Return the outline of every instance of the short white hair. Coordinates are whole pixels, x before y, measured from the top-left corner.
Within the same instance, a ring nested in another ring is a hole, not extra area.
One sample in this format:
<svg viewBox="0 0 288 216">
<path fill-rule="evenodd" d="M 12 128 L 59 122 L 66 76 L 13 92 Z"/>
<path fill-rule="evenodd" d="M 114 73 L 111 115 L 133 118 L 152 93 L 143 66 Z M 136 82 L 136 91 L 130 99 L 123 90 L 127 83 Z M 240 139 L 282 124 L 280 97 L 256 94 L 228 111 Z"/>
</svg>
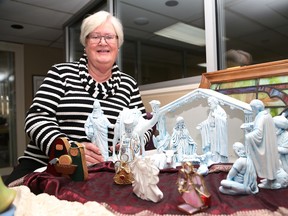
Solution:
<svg viewBox="0 0 288 216">
<path fill-rule="evenodd" d="M 99 11 L 89 16 L 83 20 L 81 27 L 80 40 L 81 43 L 85 48 L 86 44 L 86 37 L 96 28 L 104 23 L 108 21 L 112 23 L 113 26 L 118 37 L 118 47 L 121 47 L 124 41 L 124 38 L 123 27 L 120 20 L 114 16 L 110 13 L 106 11 Z"/>
</svg>

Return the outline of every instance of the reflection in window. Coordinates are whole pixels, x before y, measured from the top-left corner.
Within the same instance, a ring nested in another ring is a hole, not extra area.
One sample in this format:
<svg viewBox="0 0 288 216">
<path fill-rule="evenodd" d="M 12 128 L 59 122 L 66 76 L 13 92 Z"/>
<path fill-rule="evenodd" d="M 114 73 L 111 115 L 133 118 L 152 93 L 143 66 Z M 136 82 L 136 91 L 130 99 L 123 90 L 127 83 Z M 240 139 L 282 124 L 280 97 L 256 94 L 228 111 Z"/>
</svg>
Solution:
<svg viewBox="0 0 288 216">
<path fill-rule="evenodd" d="M 116 2 L 118 8 L 117 13 L 123 24 L 124 28 L 124 35 L 125 39 L 121 54 L 122 64 L 121 68 L 124 72 L 129 74 L 136 78 L 139 84 L 142 85 L 174 80 L 189 77 L 201 75 L 205 70 L 206 56 L 204 18 L 204 0 L 182 1 L 160 1 L 148 0 L 144 1 L 138 0 L 121 0 Z"/>
<path fill-rule="evenodd" d="M 214 53 L 214 50 L 206 50 L 206 45 L 203 34 L 213 35 L 213 32 L 205 32 L 204 4 L 210 0 L 175 0 L 171 1 L 139 0 L 115 0 L 110 2 L 114 2 L 113 6 L 115 14 L 122 21 L 124 28 L 124 44 L 120 52 L 118 64 L 122 70 L 136 78 L 140 85 L 145 85 L 149 83 L 156 83 L 164 81 L 182 78 L 196 77 L 207 71 L 205 65 L 212 63 L 206 61 L 206 52 L 209 54 Z M 213 44 L 218 50 L 218 68 L 213 64 L 214 70 L 224 69 L 228 67 L 226 60 L 226 52 L 229 50 L 243 50 L 251 55 L 252 63 L 248 64 L 255 64 L 285 59 L 288 58 L 287 48 L 285 45 L 287 42 L 287 32 L 288 20 L 286 14 L 288 6 L 288 1 L 282 0 L 256 0 L 252 1 L 244 0 L 231 1 L 223 0 L 216 0 L 217 20 L 218 44 Z M 80 13 L 81 16 L 73 17 L 68 26 L 70 37 L 66 38 L 69 42 L 67 57 L 68 61 L 77 60 L 83 51 L 83 47 L 79 41 L 80 27 L 83 17 L 92 12 L 100 10 L 108 10 L 107 1 L 101 0 L 97 0 L 95 4 Z M 167 34 L 167 28 L 172 27 L 177 30 L 177 26 L 180 26 L 180 31 L 188 29 L 193 32 L 184 37 L 196 44 L 176 40 L 176 34 L 165 37 L 161 36 L 164 30 Z M 207 25 L 210 25 L 211 20 L 207 19 Z M 207 13 L 211 14 L 211 10 Z"/>
<path fill-rule="evenodd" d="M 15 96 L 14 75 L 15 65 L 14 58 L 14 53 L 7 51 L 0 51 L 0 168 L 11 166 L 13 162 L 14 156 L 12 152 L 16 152 L 12 150 L 16 146 L 15 125 L 15 108 L 16 110 L 15 101 Z"/>
<path fill-rule="evenodd" d="M 74 61 L 78 61 L 83 54 L 84 52 L 84 48 L 82 44 L 80 42 L 80 32 L 81 26 L 83 19 L 88 16 L 87 15 L 95 13 L 96 11 L 105 10 L 107 11 L 107 5 L 106 1 L 96 0 L 95 1 L 91 1 L 91 6 L 87 10 L 85 7 L 83 12 L 79 12 L 79 14 L 68 21 L 65 28 L 66 34 L 66 38 L 65 38 L 68 43 L 66 43 L 66 59 L 71 62 Z"/>
<path fill-rule="evenodd" d="M 140 85 L 150 84 L 201 75 L 206 69 L 206 54 L 205 39 L 204 16 L 204 0 L 171 1 L 139 0 L 119 0 L 114 2 L 116 16 L 120 18 L 124 28 L 124 43 L 119 53 L 118 64 L 122 71 L 134 77 Z M 68 43 L 66 48 L 68 61 L 74 61 L 79 59 L 83 52 L 83 46 L 79 43 L 80 28 L 83 18 L 88 14 L 101 10 L 109 10 L 106 1 L 97 1 L 97 3 L 90 8 L 80 13 L 77 17 L 73 17 L 67 24 L 66 32 Z"/>
<path fill-rule="evenodd" d="M 269 0 L 257 0 L 253 1 L 241 0 L 233 1 L 217 0 L 218 10 L 219 18 L 218 16 L 219 38 L 221 39 L 219 42 L 222 55 L 222 64 L 219 69 L 224 69 L 230 66 L 229 64 L 226 53 L 233 51 L 235 59 L 241 60 L 236 64 L 235 62 L 233 66 L 240 66 L 245 61 L 247 61 L 247 57 L 243 56 L 239 51 L 244 51 L 251 55 L 252 59 L 251 64 L 255 64 L 286 59 L 288 58 L 287 46 L 283 45 L 287 43 L 287 31 L 288 21 L 287 17 L 288 1 L 282 0 L 277 1 Z"/>
</svg>

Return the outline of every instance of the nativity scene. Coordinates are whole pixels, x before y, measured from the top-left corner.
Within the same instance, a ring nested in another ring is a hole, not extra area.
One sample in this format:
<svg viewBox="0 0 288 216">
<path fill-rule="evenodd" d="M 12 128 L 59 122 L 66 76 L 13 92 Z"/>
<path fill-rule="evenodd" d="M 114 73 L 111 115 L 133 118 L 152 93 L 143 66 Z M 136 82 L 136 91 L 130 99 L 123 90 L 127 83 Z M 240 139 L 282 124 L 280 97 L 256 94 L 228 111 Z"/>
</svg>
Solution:
<svg viewBox="0 0 288 216">
<path fill-rule="evenodd" d="M 110 174 L 106 177 L 105 181 L 113 181 L 118 188 L 117 190 L 132 194 L 139 199 L 157 204 L 161 208 L 163 199 L 170 195 L 164 189 L 169 179 L 164 180 L 160 173 L 175 173 L 178 181 L 169 183 L 171 193 L 181 201 L 173 204 L 173 208 L 185 213 L 193 214 L 213 208 L 213 193 L 210 193 L 206 180 L 210 180 L 214 167 L 226 167 L 222 179 L 219 179 L 217 189 L 220 194 L 236 196 L 244 196 L 257 194 L 263 189 L 277 190 L 288 186 L 286 136 L 288 125 L 287 118 L 282 115 L 273 118 L 260 100 L 254 100 L 249 104 L 243 102 L 209 89 L 197 89 L 161 108 L 160 102 L 156 100 L 150 101 L 152 118 L 148 120 L 143 118 L 137 109 L 124 109 L 118 117 L 114 127 L 103 115 L 99 101 L 95 101 L 93 112 L 87 118 L 85 125 L 85 130 L 87 137 L 100 147 L 105 163 L 101 165 L 92 165 L 83 170 L 83 148 L 75 148 L 66 144 L 61 147 L 64 151 L 62 156 L 61 150 L 56 153 L 49 167 L 56 167 L 64 161 L 63 156 L 71 158 L 70 166 L 76 163 L 79 168 L 68 176 L 63 174 L 64 182 L 74 181 L 83 182 L 83 188 L 86 181 L 93 181 L 97 185 L 96 179 L 101 177 L 99 170 L 108 170 Z M 244 132 L 243 143 L 238 141 L 231 145 L 228 140 L 229 136 L 228 130 L 229 126 L 227 109 L 243 111 L 243 122 L 238 130 Z M 192 127 L 186 121 L 188 119 L 174 111 L 202 99 L 202 105 L 208 107 L 207 115 L 204 111 L 201 116 L 203 120 L 195 122 L 196 126 Z M 157 133 L 152 133 L 151 139 L 154 144 L 155 150 L 145 150 L 145 135 L 152 127 L 156 127 Z M 107 128 L 112 128 L 115 134 L 111 153 L 107 147 Z M 170 131 L 167 127 L 167 119 L 169 115 L 176 116 Z M 37 182 L 32 179 L 26 183 L 33 189 L 39 187 Z M 237 157 L 233 162 L 228 148 L 232 148 Z M 86 194 L 88 190 L 80 191 L 81 187 L 76 191 Z M 97 201 L 96 191 L 92 199 Z M 127 192 L 126 187 L 132 188 Z M 194 140 L 198 135 L 198 142 Z M 92 191 L 97 189 L 93 186 Z M 262 165 L 267 162 L 267 166 Z M 41 189 L 46 191 L 45 187 Z"/>
</svg>

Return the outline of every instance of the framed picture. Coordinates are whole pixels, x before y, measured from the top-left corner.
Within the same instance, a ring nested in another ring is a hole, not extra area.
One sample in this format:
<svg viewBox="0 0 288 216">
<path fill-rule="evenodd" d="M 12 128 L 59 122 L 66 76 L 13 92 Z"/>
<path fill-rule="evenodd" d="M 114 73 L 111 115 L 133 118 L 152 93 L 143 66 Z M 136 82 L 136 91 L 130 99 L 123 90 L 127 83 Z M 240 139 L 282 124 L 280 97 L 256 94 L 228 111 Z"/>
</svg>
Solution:
<svg viewBox="0 0 288 216">
<path fill-rule="evenodd" d="M 34 75 L 33 78 L 33 94 L 34 96 L 42 83 L 45 77 L 46 76 Z"/>
<path fill-rule="evenodd" d="M 272 116 L 278 115 L 287 110 L 288 113 L 288 60 L 282 60 L 271 62 L 240 67 L 217 71 L 212 73 L 203 73 L 199 88 L 208 88 L 219 92 L 245 102 L 248 103 L 253 99 L 259 99 L 264 102 L 265 107 L 269 109 Z"/>
</svg>

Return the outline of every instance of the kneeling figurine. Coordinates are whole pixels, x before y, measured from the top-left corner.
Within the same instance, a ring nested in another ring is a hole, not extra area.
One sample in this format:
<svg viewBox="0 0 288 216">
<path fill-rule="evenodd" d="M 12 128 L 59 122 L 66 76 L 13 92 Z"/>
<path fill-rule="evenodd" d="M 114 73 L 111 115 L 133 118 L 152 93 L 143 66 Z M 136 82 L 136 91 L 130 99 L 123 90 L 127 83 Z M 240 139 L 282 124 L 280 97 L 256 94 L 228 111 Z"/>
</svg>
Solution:
<svg viewBox="0 0 288 216">
<path fill-rule="evenodd" d="M 227 176 L 227 178 L 221 181 L 221 186 L 219 187 L 219 191 L 225 194 L 233 195 L 256 194 L 259 190 L 257 184 L 257 177 L 255 169 L 252 160 L 248 157 L 247 156 L 244 145 L 243 144 L 239 142 L 235 142 L 233 145 L 233 149 L 236 154 L 239 158 L 235 161 Z"/>
</svg>

